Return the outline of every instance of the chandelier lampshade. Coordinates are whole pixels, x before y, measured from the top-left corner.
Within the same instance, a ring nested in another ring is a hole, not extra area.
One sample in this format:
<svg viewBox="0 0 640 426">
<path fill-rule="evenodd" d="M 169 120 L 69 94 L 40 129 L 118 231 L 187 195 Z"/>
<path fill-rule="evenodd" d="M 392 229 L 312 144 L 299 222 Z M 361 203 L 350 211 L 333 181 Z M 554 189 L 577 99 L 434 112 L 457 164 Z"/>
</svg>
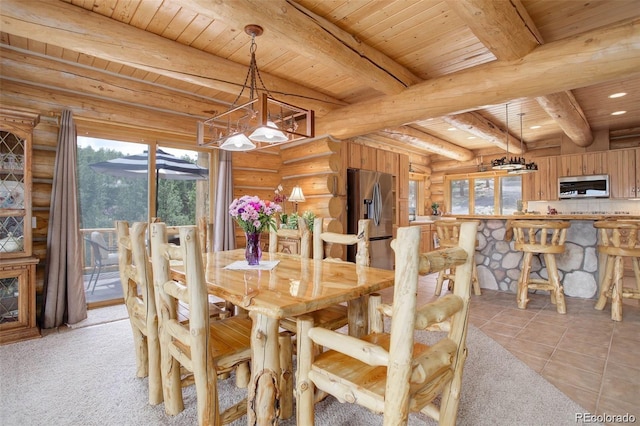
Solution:
<svg viewBox="0 0 640 426">
<path fill-rule="evenodd" d="M 220 146 L 220 148 L 225 150 L 232 151 L 245 151 L 255 149 L 256 145 L 246 136 L 242 133 L 238 133 L 225 139 Z"/>
</svg>

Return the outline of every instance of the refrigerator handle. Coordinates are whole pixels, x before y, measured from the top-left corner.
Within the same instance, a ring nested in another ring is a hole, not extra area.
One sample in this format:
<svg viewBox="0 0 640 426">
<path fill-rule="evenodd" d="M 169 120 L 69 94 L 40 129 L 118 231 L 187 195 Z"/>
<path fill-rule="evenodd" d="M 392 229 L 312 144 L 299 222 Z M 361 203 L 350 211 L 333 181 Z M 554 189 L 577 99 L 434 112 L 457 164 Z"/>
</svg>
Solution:
<svg viewBox="0 0 640 426">
<path fill-rule="evenodd" d="M 371 205 L 373 200 L 371 199 L 364 199 L 363 201 L 365 206 L 363 219 L 369 219 L 371 215 L 372 217 L 371 210 Z"/>
<path fill-rule="evenodd" d="M 380 222 L 380 218 L 382 210 L 382 198 L 381 193 L 380 186 L 379 182 L 376 182 L 373 187 L 373 217 L 375 226 L 379 226 Z"/>
</svg>

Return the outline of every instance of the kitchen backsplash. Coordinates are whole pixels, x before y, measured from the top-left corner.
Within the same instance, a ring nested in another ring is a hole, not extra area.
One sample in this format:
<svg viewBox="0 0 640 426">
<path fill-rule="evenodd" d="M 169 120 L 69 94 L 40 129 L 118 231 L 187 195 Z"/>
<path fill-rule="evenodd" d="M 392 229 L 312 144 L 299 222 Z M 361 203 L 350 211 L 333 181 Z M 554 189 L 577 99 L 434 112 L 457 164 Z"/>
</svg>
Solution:
<svg viewBox="0 0 640 426">
<path fill-rule="evenodd" d="M 640 216 L 640 200 L 623 200 L 601 199 L 580 199 L 578 200 L 540 201 L 532 201 L 528 202 L 526 207 L 529 212 L 535 211 L 543 214 L 547 213 L 548 208 L 554 209 L 560 214 L 610 214 L 631 215 Z"/>
</svg>

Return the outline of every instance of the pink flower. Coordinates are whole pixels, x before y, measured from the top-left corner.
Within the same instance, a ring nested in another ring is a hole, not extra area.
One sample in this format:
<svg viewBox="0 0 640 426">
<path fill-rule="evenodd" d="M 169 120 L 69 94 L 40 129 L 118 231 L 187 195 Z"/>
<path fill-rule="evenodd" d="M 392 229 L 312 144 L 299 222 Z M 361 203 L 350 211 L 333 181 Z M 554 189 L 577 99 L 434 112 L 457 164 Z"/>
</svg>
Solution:
<svg viewBox="0 0 640 426">
<path fill-rule="evenodd" d="M 261 232 L 269 227 L 275 228 L 275 222 L 273 216 L 276 213 L 282 211 L 281 205 L 263 200 L 256 196 L 251 196 L 245 195 L 233 201 L 229 207 L 229 213 L 235 219 L 238 224 L 244 231 L 253 233 L 257 232 Z"/>
</svg>

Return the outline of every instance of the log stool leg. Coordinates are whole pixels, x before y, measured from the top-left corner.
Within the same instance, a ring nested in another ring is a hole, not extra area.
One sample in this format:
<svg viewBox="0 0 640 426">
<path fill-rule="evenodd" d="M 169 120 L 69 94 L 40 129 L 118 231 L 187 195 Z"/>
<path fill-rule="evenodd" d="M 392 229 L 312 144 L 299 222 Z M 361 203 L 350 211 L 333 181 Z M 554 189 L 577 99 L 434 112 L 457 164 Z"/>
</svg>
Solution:
<svg viewBox="0 0 640 426">
<path fill-rule="evenodd" d="M 478 277 L 477 272 L 477 268 L 475 262 L 472 265 L 472 283 L 475 296 L 476 295 L 481 295 L 481 289 L 480 289 Z"/>
<path fill-rule="evenodd" d="M 611 296 L 612 304 L 611 316 L 612 320 L 617 321 L 622 321 L 622 309 L 623 275 L 623 260 L 621 256 L 615 256 L 614 276 L 613 280 Z"/>
<path fill-rule="evenodd" d="M 564 296 L 563 287 L 560 283 L 559 276 L 555 256 L 554 254 L 545 254 L 544 256 L 547 269 L 549 277 L 549 281 L 553 288 L 550 290 L 552 295 L 552 302 L 555 298 L 557 312 L 561 314 L 566 314 L 566 305 Z"/>
<path fill-rule="evenodd" d="M 435 294 L 436 296 L 440 296 L 444 279 L 446 274 L 446 270 L 441 270 L 438 274 L 436 285 Z"/>
<path fill-rule="evenodd" d="M 614 263 L 615 259 L 614 256 L 607 256 L 605 270 L 602 282 L 600 288 L 600 293 L 596 304 L 595 309 L 599 310 L 603 310 L 606 305 L 608 292 L 611 290 L 611 286 L 613 281 L 614 267 Z"/>
<path fill-rule="evenodd" d="M 529 277 L 531 266 L 531 261 L 533 253 L 529 252 L 525 252 L 523 257 L 521 274 L 518 282 L 517 295 L 517 304 L 520 309 L 525 309 L 529 301 L 528 294 L 528 285 Z"/>
</svg>

